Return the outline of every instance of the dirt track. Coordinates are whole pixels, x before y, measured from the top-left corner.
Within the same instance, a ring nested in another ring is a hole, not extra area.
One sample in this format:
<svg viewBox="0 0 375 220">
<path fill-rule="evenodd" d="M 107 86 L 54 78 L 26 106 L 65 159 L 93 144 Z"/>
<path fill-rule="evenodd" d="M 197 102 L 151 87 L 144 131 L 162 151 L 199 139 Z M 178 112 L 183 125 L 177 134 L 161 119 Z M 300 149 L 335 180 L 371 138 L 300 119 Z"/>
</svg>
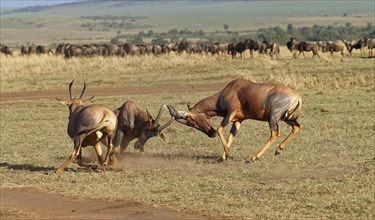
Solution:
<svg viewBox="0 0 375 220">
<path fill-rule="evenodd" d="M 94 199 L 84 199 L 64 196 L 54 193 L 45 193 L 39 192 L 34 189 L 15 189 L 1 188 L 1 198 L 0 203 L 1 207 L 0 216 L 1 219 L 226 219 L 222 217 L 214 217 L 209 214 L 201 213 L 196 213 L 180 212 L 164 208 L 157 208 L 134 202 L 124 200 L 114 201 L 109 201 Z M 119 95 L 144 94 L 167 93 L 178 93 L 196 91 L 217 91 L 223 88 L 226 84 L 218 83 L 216 84 L 205 84 L 194 86 L 133 87 L 119 88 L 88 88 L 88 93 L 94 95 L 100 96 Z M 67 90 L 55 90 L 52 91 L 4 93 L 0 94 L 0 101 L 17 100 L 42 99 L 52 99 L 56 97 L 67 97 Z M 16 210 L 14 213 L 8 210 Z"/>
<path fill-rule="evenodd" d="M 225 87 L 225 83 L 216 83 L 214 84 L 203 84 L 191 86 L 183 86 L 179 85 L 167 86 L 141 87 L 120 87 L 98 88 L 88 87 L 87 94 L 99 96 L 121 95 L 144 94 L 167 93 L 179 93 L 196 91 L 217 91 Z M 42 99 L 53 99 L 57 97 L 67 97 L 68 93 L 67 89 L 61 90 L 38 91 L 26 92 L 0 93 L 0 101 L 17 100 Z"/>
</svg>

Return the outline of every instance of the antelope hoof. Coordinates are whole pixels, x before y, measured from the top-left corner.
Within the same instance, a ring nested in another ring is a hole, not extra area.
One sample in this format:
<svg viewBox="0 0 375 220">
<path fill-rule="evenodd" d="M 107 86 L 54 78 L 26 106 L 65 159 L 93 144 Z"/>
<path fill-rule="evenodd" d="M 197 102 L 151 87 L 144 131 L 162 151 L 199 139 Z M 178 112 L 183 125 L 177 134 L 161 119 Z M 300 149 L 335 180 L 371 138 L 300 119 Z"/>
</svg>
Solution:
<svg viewBox="0 0 375 220">
<path fill-rule="evenodd" d="M 275 156 L 277 156 L 281 154 L 281 151 L 280 150 L 276 150 L 275 152 Z"/>
<path fill-rule="evenodd" d="M 223 154 L 220 158 L 218 158 L 217 162 L 223 162 L 229 159 L 230 158 L 228 153 L 225 153 L 227 154 Z"/>
<path fill-rule="evenodd" d="M 63 169 L 57 169 L 55 172 L 55 174 L 58 174 L 64 171 Z"/>
<path fill-rule="evenodd" d="M 111 165 L 115 165 L 114 164 L 116 160 L 115 156 L 113 155 L 111 155 L 109 159 L 109 163 L 107 164 Z"/>
<path fill-rule="evenodd" d="M 252 157 L 251 161 L 254 162 L 259 158 L 257 156 L 253 156 L 255 157 Z"/>
</svg>

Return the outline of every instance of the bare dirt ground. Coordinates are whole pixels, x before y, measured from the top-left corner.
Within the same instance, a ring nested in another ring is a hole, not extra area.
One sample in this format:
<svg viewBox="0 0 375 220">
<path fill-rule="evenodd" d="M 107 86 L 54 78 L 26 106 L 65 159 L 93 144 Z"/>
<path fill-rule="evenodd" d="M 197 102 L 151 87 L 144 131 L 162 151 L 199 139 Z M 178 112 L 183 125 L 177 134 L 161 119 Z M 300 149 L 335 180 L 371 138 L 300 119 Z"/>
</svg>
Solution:
<svg viewBox="0 0 375 220">
<path fill-rule="evenodd" d="M 223 219 L 218 217 L 214 217 L 206 214 L 198 213 L 190 213 L 180 212 L 163 208 L 157 208 L 144 205 L 139 203 L 121 200 L 114 201 L 110 201 L 94 199 L 86 199 L 64 196 L 54 193 L 49 193 L 39 192 L 33 189 L 13 189 L 1 188 L 1 208 L 7 210 L 16 210 L 18 211 L 1 213 L 0 218 L 3 219 Z"/>
<path fill-rule="evenodd" d="M 0 188 L 1 192 L 0 207 L 1 205 L 0 215 L 0 219 L 228 219 L 224 217 L 214 216 L 208 213 L 197 213 L 181 212 L 165 208 L 158 208 L 149 206 L 132 201 L 120 200 L 114 201 L 110 201 L 95 199 L 85 199 L 65 196 L 55 193 L 48 193 L 37 191 L 36 189 L 4 188 Z M 226 84 L 219 83 L 215 84 L 205 84 L 194 86 L 135 87 L 117 88 L 89 88 L 87 93 L 100 96 L 118 95 L 139 94 L 171 93 L 177 93 L 195 91 L 217 91 L 223 88 Z M 11 100 L 46 99 L 51 99 L 57 97 L 66 97 L 68 90 L 57 90 L 53 91 L 24 92 L 6 93 L 0 94 L 0 102 Z"/>
</svg>

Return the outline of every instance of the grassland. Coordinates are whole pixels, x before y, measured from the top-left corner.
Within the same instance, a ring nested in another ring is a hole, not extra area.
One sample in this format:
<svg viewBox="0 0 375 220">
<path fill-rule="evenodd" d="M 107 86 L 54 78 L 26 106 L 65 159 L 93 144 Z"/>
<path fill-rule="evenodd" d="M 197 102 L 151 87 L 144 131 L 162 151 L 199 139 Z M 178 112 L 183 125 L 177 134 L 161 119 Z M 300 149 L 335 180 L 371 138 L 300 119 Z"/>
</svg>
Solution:
<svg viewBox="0 0 375 220">
<path fill-rule="evenodd" d="M 265 81 L 286 84 L 298 90 L 304 99 L 300 120 L 304 127 L 278 158 L 273 155 L 277 143 L 267 151 L 258 162 L 247 164 L 241 162 L 254 154 L 269 137 L 268 124 L 254 121 L 245 121 L 231 148 L 232 159 L 223 163 L 215 163 L 222 150 L 219 138 L 210 139 L 199 132 L 175 123 L 165 130 L 168 143 L 156 138 L 146 143 L 146 154 L 141 158 L 130 145 L 127 155 L 120 157 L 112 170 L 86 172 L 78 169 L 77 164 L 72 164 L 69 170 L 60 175 L 52 175 L 53 171 L 65 161 L 72 150 L 72 143 L 66 133 L 68 109 L 54 100 L 43 99 L 30 101 L 14 100 L 1 102 L 1 139 L 0 182 L 2 187 L 31 187 L 45 191 L 90 198 L 123 199 L 184 211 L 197 211 L 244 218 L 297 219 L 309 218 L 326 219 L 374 219 L 374 133 L 375 129 L 374 108 L 374 63 L 372 59 L 360 58 L 357 53 L 350 57 L 330 56 L 322 53 L 321 59 L 311 59 L 308 53 L 306 58 L 292 59 L 286 48 L 282 48 L 281 57 L 277 60 L 256 57 L 252 60 L 248 56 L 243 60 L 233 60 L 228 56 L 175 55 L 156 57 L 94 58 L 65 60 L 61 57 L 38 56 L 30 57 L 1 57 L 1 93 L 20 91 L 38 91 L 58 89 L 66 89 L 69 82 L 74 78 L 79 84 L 85 80 L 89 83 L 88 95 L 96 95 L 90 93 L 90 87 L 135 86 L 195 85 L 205 83 L 227 82 L 239 77 L 261 82 Z M 112 108 L 118 107 L 126 100 L 133 100 L 154 114 L 164 101 L 173 104 L 179 109 L 185 109 L 187 103 L 192 104 L 217 91 L 212 92 L 166 93 L 144 95 L 97 97 L 94 102 L 105 104 Z M 289 128 L 281 122 L 282 135 L 278 143 L 288 134 Z M 87 161 L 91 161 L 92 149 L 85 149 L 84 154 Z M 221 119 L 215 118 L 212 123 L 218 124 Z M 164 115 L 162 121 L 169 119 Z"/>
</svg>

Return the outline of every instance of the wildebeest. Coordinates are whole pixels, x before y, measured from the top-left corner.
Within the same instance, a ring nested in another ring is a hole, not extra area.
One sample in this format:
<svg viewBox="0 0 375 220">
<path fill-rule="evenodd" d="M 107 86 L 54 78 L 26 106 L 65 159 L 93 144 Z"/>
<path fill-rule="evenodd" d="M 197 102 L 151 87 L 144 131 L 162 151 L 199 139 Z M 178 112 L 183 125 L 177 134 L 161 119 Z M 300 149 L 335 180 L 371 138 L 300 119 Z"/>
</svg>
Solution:
<svg viewBox="0 0 375 220">
<path fill-rule="evenodd" d="M 241 42 L 233 43 L 229 44 L 228 47 L 228 53 L 230 53 L 232 57 L 232 59 L 235 59 L 237 56 L 237 52 L 238 54 L 239 52 L 241 60 L 243 57 L 243 53 L 247 48 L 248 50 L 248 44 L 244 41 L 239 41 Z"/>
<path fill-rule="evenodd" d="M 341 40 L 345 45 L 348 51 L 349 51 L 349 55 L 352 56 L 352 50 L 355 49 L 359 49 L 360 51 L 360 53 L 361 57 L 364 53 L 364 49 L 366 45 L 366 41 L 363 39 L 350 41 L 341 39 Z"/>
<path fill-rule="evenodd" d="M 36 53 L 37 55 L 46 54 L 50 55 L 51 54 L 49 53 L 54 54 L 54 53 L 49 47 L 41 45 L 37 45 L 39 46 L 36 46 L 35 51 L 36 49 Z"/>
<path fill-rule="evenodd" d="M 188 111 L 177 111 L 172 105 L 167 105 L 171 115 L 179 122 L 183 124 L 194 128 L 204 133 L 208 136 L 212 138 L 218 134 L 223 145 L 224 151 L 220 159 L 222 161 L 228 158 L 229 149 L 235 136 L 239 129 L 242 122 L 247 119 L 251 119 L 268 122 L 271 134 L 268 141 L 251 160 L 254 161 L 259 158 L 276 139 L 280 136 L 278 123 L 280 120 L 285 122 L 292 127 L 292 131 L 287 137 L 276 149 L 276 156 L 280 152 L 296 133 L 300 130 L 301 126 L 297 121 L 300 114 L 302 103 L 301 95 L 289 88 L 285 86 L 267 83 L 254 83 L 248 80 L 237 79 L 232 81 L 221 91 L 200 101 L 192 107 L 188 107 Z M 216 130 L 211 126 L 210 118 L 216 116 L 224 117 Z M 233 123 L 228 139 L 224 138 L 223 130 L 229 123 Z"/>
<path fill-rule="evenodd" d="M 314 56 L 312 57 L 317 56 L 319 57 L 318 50 L 318 46 L 316 43 L 312 42 L 308 42 L 302 41 L 303 42 L 298 42 L 295 37 L 290 37 L 290 41 L 287 42 L 287 46 L 289 50 L 293 53 L 293 58 L 298 58 L 300 54 L 305 52 L 312 51 L 313 55 Z M 296 51 L 298 51 L 299 52 L 297 56 Z"/>
<path fill-rule="evenodd" d="M 134 148 L 140 150 L 140 154 L 144 152 L 144 145 L 148 139 L 156 136 L 160 136 L 165 141 L 162 131 L 166 128 L 173 122 L 173 117 L 167 122 L 163 125 L 160 125 L 159 122 L 163 109 L 165 105 L 162 105 L 155 119 L 151 115 L 147 110 L 145 111 L 133 101 L 126 101 L 122 106 L 114 111 L 117 117 L 118 121 L 118 125 L 114 141 L 114 151 L 117 153 L 125 151 L 129 143 L 133 140 L 138 139 L 134 144 Z"/>
<path fill-rule="evenodd" d="M 83 166 L 82 157 L 82 147 L 94 146 L 100 163 L 104 165 L 108 165 L 110 153 L 112 151 L 113 143 L 117 121 L 116 114 L 104 105 L 96 104 L 90 104 L 94 96 L 88 99 L 83 99 L 86 89 L 86 83 L 84 83 L 84 87 L 79 98 L 77 99 L 73 97 L 72 88 L 74 80 L 69 84 L 69 100 L 58 100 L 60 103 L 69 107 L 69 120 L 67 132 L 69 136 L 74 141 L 74 150 L 69 159 L 60 167 L 55 172 L 58 173 L 63 172 L 66 167 L 78 156 L 78 165 Z M 100 141 L 105 138 L 107 139 L 107 153 L 103 162 L 102 160 L 102 151 Z"/>
<path fill-rule="evenodd" d="M 126 43 L 123 45 L 123 49 L 126 55 L 140 55 L 140 48 L 135 44 L 130 43 Z"/>
<path fill-rule="evenodd" d="M 8 47 L 9 46 L 3 45 L 0 44 L 0 52 L 6 55 L 13 55 L 13 50 Z"/>
<path fill-rule="evenodd" d="M 69 45 L 66 47 L 65 48 L 64 52 L 65 58 L 80 57 L 83 55 L 83 50 L 81 46 L 73 45 Z"/>
<path fill-rule="evenodd" d="M 24 46 L 22 46 L 20 51 L 22 56 L 28 55 L 28 49 Z"/>
<path fill-rule="evenodd" d="M 161 54 L 162 53 L 162 49 L 160 45 L 153 45 L 152 49 L 152 53 L 157 56 Z"/>
<path fill-rule="evenodd" d="M 268 54 L 270 55 L 272 59 L 280 53 L 280 49 L 279 44 L 275 42 L 263 41 L 261 46 L 259 50 L 259 53 L 262 54 L 266 54 L 268 50 L 270 50 Z"/>
<path fill-rule="evenodd" d="M 371 38 L 366 38 L 368 39 L 364 39 L 366 40 L 366 44 L 369 51 L 369 57 L 373 57 L 373 50 L 375 47 L 375 39 Z"/>
<path fill-rule="evenodd" d="M 245 42 L 246 46 L 247 44 L 247 49 L 251 50 L 250 51 L 250 55 L 252 59 L 253 57 L 253 53 L 254 51 L 258 51 L 262 47 L 262 43 L 259 41 L 258 41 L 251 39 L 246 39 Z"/>
<path fill-rule="evenodd" d="M 330 53 L 332 56 L 334 52 L 340 52 L 343 58 L 344 54 L 344 47 L 333 42 L 323 42 L 322 47 L 322 52 L 330 52 Z"/>
</svg>

